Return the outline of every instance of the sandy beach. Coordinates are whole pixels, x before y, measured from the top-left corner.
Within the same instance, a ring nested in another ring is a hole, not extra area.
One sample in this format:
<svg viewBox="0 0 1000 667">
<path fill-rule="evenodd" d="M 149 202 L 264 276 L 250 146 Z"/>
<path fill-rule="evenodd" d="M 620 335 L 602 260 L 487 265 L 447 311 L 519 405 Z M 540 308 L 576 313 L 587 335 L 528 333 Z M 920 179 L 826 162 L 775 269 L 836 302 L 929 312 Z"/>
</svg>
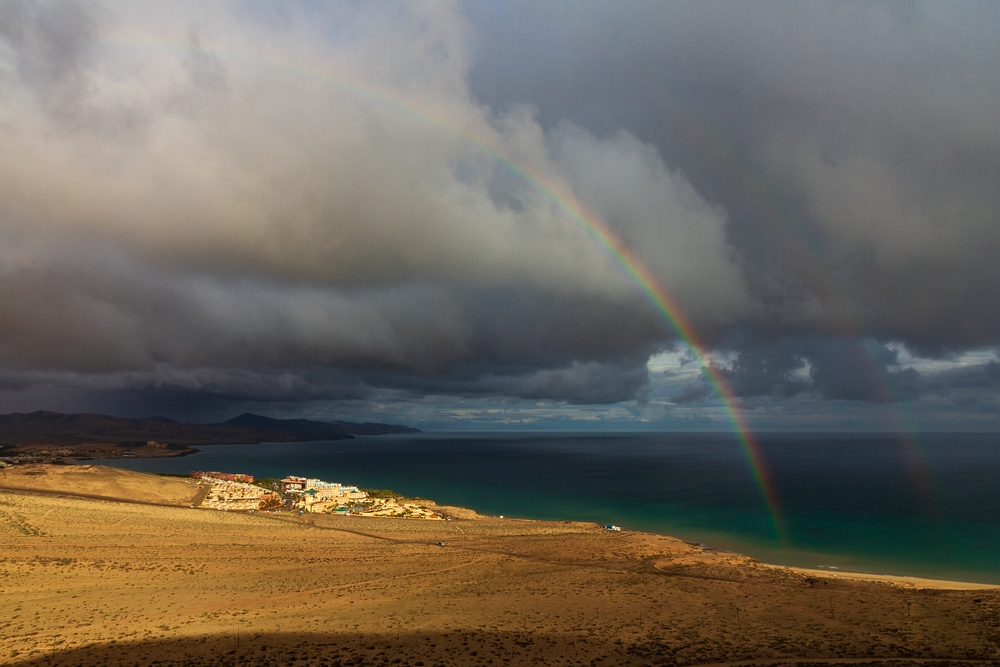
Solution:
<svg viewBox="0 0 1000 667">
<path fill-rule="evenodd" d="M 14 665 L 217 665 L 536 665 L 540 664 L 649 665 L 826 663 L 911 664 L 945 660 L 981 664 L 1000 664 L 1000 590 L 948 589 L 767 566 L 740 555 L 707 552 L 667 536 L 631 532 L 613 533 L 592 524 L 499 519 L 448 509 L 457 519 L 448 522 L 366 517 L 246 514 L 190 508 L 200 490 L 190 481 L 95 467 L 80 471 L 0 470 L 0 568 L 0 659 Z M 10 489 L 32 478 L 49 480 L 41 492 Z"/>
<path fill-rule="evenodd" d="M 838 570 L 834 571 L 829 570 L 794 567 L 790 567 L 786 569 L 812 577 L 822 577 L 834 579 L 848 579 L 853 580 L 879 582 L 916 589 L 960 590 L 970 591 L 999 589 L 998 585 L 969 582 L 943 580 L 897 575 L 863 573 Z"/>
</svg>

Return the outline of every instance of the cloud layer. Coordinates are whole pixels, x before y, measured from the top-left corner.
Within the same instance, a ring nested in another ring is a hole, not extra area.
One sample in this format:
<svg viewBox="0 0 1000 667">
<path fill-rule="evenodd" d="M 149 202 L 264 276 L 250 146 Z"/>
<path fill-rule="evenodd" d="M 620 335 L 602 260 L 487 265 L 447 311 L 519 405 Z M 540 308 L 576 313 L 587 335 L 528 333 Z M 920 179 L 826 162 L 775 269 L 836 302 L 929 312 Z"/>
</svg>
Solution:
<svg viewBox="0 0 1000 667">
<path fill-rule="evenodd" d="M 140 413 L 204 414 L 233 405 L 365 404 L 443 396 L 457 400 L 646 405 L 650 400 L 649 356 L 675 347 L 678 337 L 585 221 L 598 218 L 636 253 L 712 348 L 731 354 L 724 369 L 739 396 L 890 402 L 932 391 L 933 383 L 886 348 L 939 357 L 994 346 L 1000 338 L 1000 219 L 1000 89 L 996 7 L 972 3 L 948 11 L 922 3 L 804 4 L 408 3 L 404 4 L 76 3 L 1 0 L 0 22 L 0 403 L 11 409 L 53 401 Z M 674 405 L 697 405 L 710 398 L 696 381 L 673 395 Z"/>
<path fill-rule="evenodd" d="M 474 92 L 489 103 L 523 99 L 540 106 L 543 124 L 556 125 L 569 119 L 600 134 L 622 126 L 657 148 L 668 164 L 683 171 L 698 190 L 729 212 L 728 239 L 739 251 L 751 291 L 767 310 L 768 322 L 836 335 L 868 335 L 897 340 L 930 353 L 998 342 L 1000 278 L 994 260 L 1000 250 L 1000 110 L 1000 83 L 995 66 L 1000 54 L 996 31 L 1000 10 L 993 2 L 972 2 L 952 7 L 916 1 L 866 3 L 636 3 L 623 6 L 596 2 L 467 4 L 482 37 L 471 79 Z"/>
</svg>

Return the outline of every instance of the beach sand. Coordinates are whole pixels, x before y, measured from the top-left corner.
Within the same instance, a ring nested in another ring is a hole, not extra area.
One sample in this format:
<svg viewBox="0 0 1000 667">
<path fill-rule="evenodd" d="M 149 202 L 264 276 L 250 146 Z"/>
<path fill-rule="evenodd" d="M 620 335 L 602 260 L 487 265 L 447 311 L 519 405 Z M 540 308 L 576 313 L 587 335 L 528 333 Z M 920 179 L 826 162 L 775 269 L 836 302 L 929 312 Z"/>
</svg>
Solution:
<svg viewBox="0 0 1000 667">
<path fill-rule="evenodd" d="M 1000 591 L 947 590 L 906 586 L 767 566 L 742 556 L 707 552 L 670 537 L 634 532 L 611 533 L 591 524 L 470 517 L 447 522 L 312 515 L 297 516 L 231 513 L 191 508 L 180 488 L 156 490 L 161 500 L 128 503 L 72 496 L 74 475 L 54 473 L 47 493 L 0 490 L 0 663 L 23 665 L 411 665 L 415 667 L 450 665 L 643 665 L 837 663 L 912 665 L 936 662 L 1000 665 Z M 154 476 L 120 471 L 108 472 L 110 482 L 102 487 L 100 467 L 93 467 L 83 493 L 158 488 Z M 175 492 L 176 506 L 156 503 Z"/>
<path fill-rule="evenodd" d="M 969 591 L 984 590 L 994 590 L 1000 588 L 996 585 L 992 584 L 931 579 L 908 576 L 851 572 L 838 570 L 834 571 L 829 570 L 792 567 L 788 567 L 789 570 L 811 577 L 822 577 L 834 579 L 848 579 L 862 581 L 880 582 L 893 585 L 916 589 L 959 590 Z"/>
</svg>

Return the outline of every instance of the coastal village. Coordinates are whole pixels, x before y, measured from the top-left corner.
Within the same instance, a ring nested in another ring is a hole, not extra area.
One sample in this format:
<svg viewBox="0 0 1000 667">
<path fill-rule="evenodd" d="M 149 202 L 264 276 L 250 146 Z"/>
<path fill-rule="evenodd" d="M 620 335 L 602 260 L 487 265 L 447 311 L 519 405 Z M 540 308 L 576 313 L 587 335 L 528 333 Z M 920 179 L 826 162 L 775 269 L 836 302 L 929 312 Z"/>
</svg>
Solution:
<svg viewBox="0 0 1000 667">
<path fill-rule="evenodd" d="M 445 520 L 442 515 L 414 502 L 408 502 L 389 491 L 371 495 L 356 486 L 291 475 L 281 479 L 256 480 L 251 474 L 235 473 L 192 471 L 189 476 L 208 484 L 201 502 L 195 506 L 225 511 L 321 513 L 373 517 L 388 517 L 430 520 Z"/>
</svg>

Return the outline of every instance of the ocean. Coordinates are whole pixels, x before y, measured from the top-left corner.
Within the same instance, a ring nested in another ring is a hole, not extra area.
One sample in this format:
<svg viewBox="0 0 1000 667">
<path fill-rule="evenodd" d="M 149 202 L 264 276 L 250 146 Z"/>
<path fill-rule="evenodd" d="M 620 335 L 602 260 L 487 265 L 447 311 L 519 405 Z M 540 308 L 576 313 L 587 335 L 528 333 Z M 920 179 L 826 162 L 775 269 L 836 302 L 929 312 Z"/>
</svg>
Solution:
<svg viewBox="0 0 1000 667">
<path fill-rule="evenodd" d="M 759 436 L 761 457 L 771 480 L 776 512 L 771 512 L 741 445 L 729 434 L 427 433 L 422 434 L 361 437 L 345 441 L 211 446 L 183 458 L 110 460 L 99 463 L 140 471 L 185 474 L 194 469 L 250 473 L 258 477 L 301 475 L 365 487 L 383 488 L 506 517 L 589 521 L 666 534 L 777 564 L 991 583 L 1000 583 L 1000 434 L 932 434 L 902 437 L 877 434 L 784 434 Z"/>
</svg>

